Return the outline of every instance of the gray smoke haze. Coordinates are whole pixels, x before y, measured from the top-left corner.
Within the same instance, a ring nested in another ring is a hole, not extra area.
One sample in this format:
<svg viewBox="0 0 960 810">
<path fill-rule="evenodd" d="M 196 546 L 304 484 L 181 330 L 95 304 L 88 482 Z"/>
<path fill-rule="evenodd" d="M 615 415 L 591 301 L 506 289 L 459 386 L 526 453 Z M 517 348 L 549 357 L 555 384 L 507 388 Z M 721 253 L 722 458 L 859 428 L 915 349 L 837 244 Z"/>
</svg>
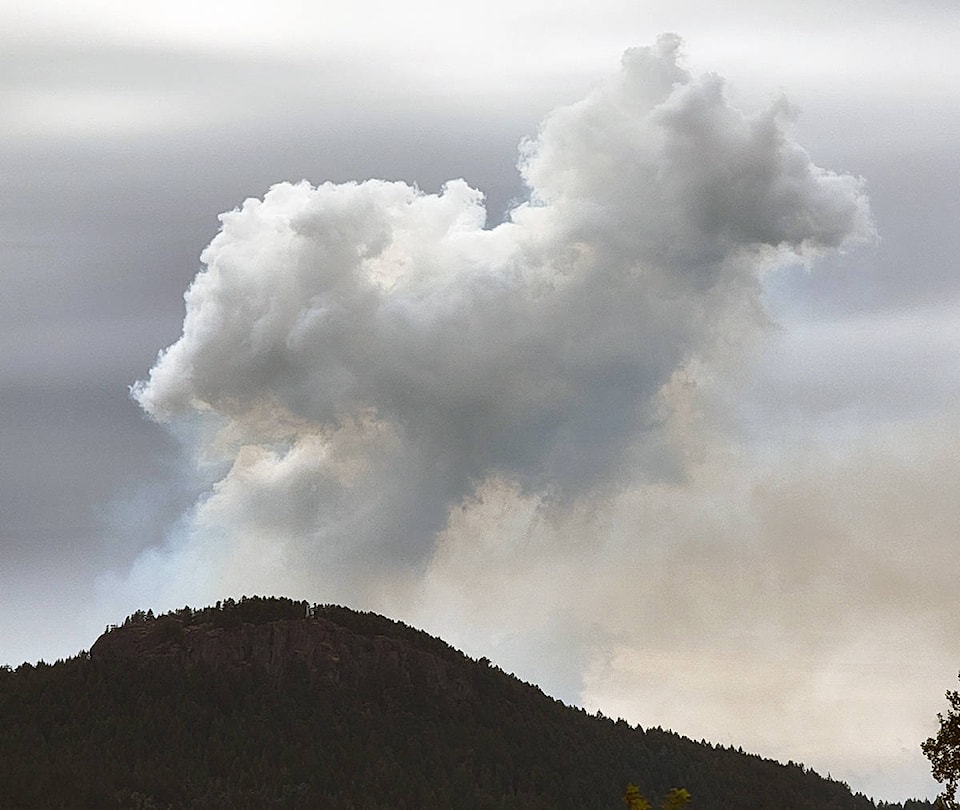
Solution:
<svg viewBox="0 0 960 810">
<path fill-rule="evenodd" d="M 683 480 L 689 443 L 678 438 L 698 374 L 729 367 L 765 324 L 759 275 L 781 262 L 808 261 L 873 233 L 862 180 L 819 168 L 790 136 L 790 108 L 782 99 L 749 116 L 730 105 L 718 76 L 693 77 L 681 66 L 678 38 L 667 35 L 651 47 L 626 51 L 620 72 L 580 102 L 553 112 L 521 150 L 519 167 L 530 193 L 502 225 L 486 230 L 483 195 L 457 179 L 433 195 L 399 182 L 280 184 L 222 217 L 222 229 L 202 255 L 203 268 L 187 292 L 183 333 L 132 392 L 147 414 L 189 438 L 191 452 L 214 481 L 171 544 L 142 558 L 138 575 L 157 583 L 181 568 L 213 589 L 308 590 L 317 598 L 424 573 L 456 514 L 483 506 L 483 493 L 503 487 L 521 501 L 561 517 L 579 509 L 601 508 L 605 498 L 633 483 Z"/>
<path fill-rule="evenodd" d="M 814 767 L 883 800 L 936 793 L 918 742 L 930 734 L 959 660 L 960 390 L 960 156 L 960 39 L 955 2 L 805 3 L 587 0 L 552 9 L 510 0 L 473 4 L 324 2 L 143 3 L 0 0 L 13 24 L 0 30 L 0 280 L 0 664 L 70 655 L 131 610 L 210 603 L 226 595 L 272 592 L 380 611 L 417 625 L 578 705 Z M 224 211 L 300 177 L 345 186 L 282 186 L 227 217 L 192 291 L 185 337 L 182 301 Z M 675 39 L 629 53 L 622 73 L 601 84 L 626 46 L 681 29 L 692 58 L 678 58 Z M 882 238 L 872 240 L 862 185 L 842 172 L 869 178 L 870 213 Z M 134 379 L 150 415 L 124 395 Z M 800 114 L 770 98 L 783 87 Z M 172 346 L 151 380 L 147 374 L 163 346 Z"/>
</svg>

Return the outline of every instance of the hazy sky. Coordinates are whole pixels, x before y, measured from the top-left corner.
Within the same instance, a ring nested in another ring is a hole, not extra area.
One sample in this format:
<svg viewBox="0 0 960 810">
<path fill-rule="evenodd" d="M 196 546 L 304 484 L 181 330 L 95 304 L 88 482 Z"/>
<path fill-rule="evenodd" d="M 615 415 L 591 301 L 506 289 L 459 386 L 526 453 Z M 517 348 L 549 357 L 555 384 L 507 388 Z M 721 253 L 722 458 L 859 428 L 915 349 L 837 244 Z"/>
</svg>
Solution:
<svg viewBox="0 0 960 810">
<path fill-rule="evenodd" d="M 0 663 L 71 656 L 128 613 L 266 592 L 387 612 L 591 710 L 812 766 L 880 799 L 934 795 L 920 746 L 960 668 L 960 405 L 960 60 L 960 18 L 954 2 L 525 3 L 245 3 L 0 2 L 0 274 Z"/>
</svg>

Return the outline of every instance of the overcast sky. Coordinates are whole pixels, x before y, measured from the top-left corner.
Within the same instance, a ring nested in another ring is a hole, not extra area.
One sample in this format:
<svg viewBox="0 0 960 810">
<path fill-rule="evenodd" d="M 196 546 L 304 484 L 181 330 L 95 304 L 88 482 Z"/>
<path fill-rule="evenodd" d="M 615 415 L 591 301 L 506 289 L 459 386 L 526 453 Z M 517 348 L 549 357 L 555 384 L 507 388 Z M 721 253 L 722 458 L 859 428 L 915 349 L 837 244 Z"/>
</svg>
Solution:
<svg viewBox="0 0 960 810">
<path fill-rule="evenodd" d="M 813 767 L 880 799 L 935 794 L 920 747 L 960 669 L 960 405 L 960 15 L 952 2 L 569 2 L 410 3 L 90 2 L 0 2 L 0 303 L 0 663 L 68 657 L 129 613 L 265 592 L 386 612 L 484 656 L 572 704 Z"/>
</svg>

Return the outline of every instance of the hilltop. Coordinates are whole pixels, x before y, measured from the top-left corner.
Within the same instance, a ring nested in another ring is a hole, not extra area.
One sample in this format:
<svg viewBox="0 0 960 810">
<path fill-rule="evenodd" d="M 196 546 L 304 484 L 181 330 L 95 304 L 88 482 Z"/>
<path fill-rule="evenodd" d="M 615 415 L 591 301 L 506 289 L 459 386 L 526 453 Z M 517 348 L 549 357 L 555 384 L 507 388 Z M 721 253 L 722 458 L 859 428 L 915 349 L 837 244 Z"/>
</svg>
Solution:
<svg viewBox="0 0 960 810">
<path fill-rule="evenodd" d="M 472 660 L 441 640 L 379 615 L 285 599 L 253 597 L 196 610 L 187 607 L 159 617 L 140 611 L 105 632 L 87 652 L 62 662 L 0 670 L 0 791 L 4 808 L 103 807 L 138 808 L 318 808 L 364 810 L 452 808 L 548 810 L 612 810 L 622 806 L 623 786 L 633 781 L 654 797 L 681 785 L 693 794 L 692 808 L 723 810 L 873 810 L 877 805 L 840 782 L 822 777 L 797 763 L 783 764 L 660 729 L 646 729 L 563 705 L 483 659 Z M 918 810 L 934 806 L 926 801 L 880 807 Z"/>
</svg>

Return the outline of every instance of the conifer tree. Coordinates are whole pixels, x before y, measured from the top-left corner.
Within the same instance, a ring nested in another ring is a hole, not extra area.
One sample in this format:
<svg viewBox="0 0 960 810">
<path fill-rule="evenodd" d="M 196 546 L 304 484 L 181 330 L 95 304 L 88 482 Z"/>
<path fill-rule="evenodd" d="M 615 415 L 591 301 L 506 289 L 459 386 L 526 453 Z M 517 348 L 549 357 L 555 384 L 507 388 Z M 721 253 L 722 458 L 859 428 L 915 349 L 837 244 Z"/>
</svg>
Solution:
<svg viewBox="0 0 960 810">
<path fill-rule="evenodd" d="M 939 803 L 943 810 L 960 810 L 956 797 L 957 790 L 960 783 L 960 690 L 947 690 L 946 695 L 950 707 L 946 714 L 937 713 L 940 726 L 936 737 L 929 738 L 920 746 L 931 763 L 933 777 L 945 787 L 939 799 Z"/>
</svg>

